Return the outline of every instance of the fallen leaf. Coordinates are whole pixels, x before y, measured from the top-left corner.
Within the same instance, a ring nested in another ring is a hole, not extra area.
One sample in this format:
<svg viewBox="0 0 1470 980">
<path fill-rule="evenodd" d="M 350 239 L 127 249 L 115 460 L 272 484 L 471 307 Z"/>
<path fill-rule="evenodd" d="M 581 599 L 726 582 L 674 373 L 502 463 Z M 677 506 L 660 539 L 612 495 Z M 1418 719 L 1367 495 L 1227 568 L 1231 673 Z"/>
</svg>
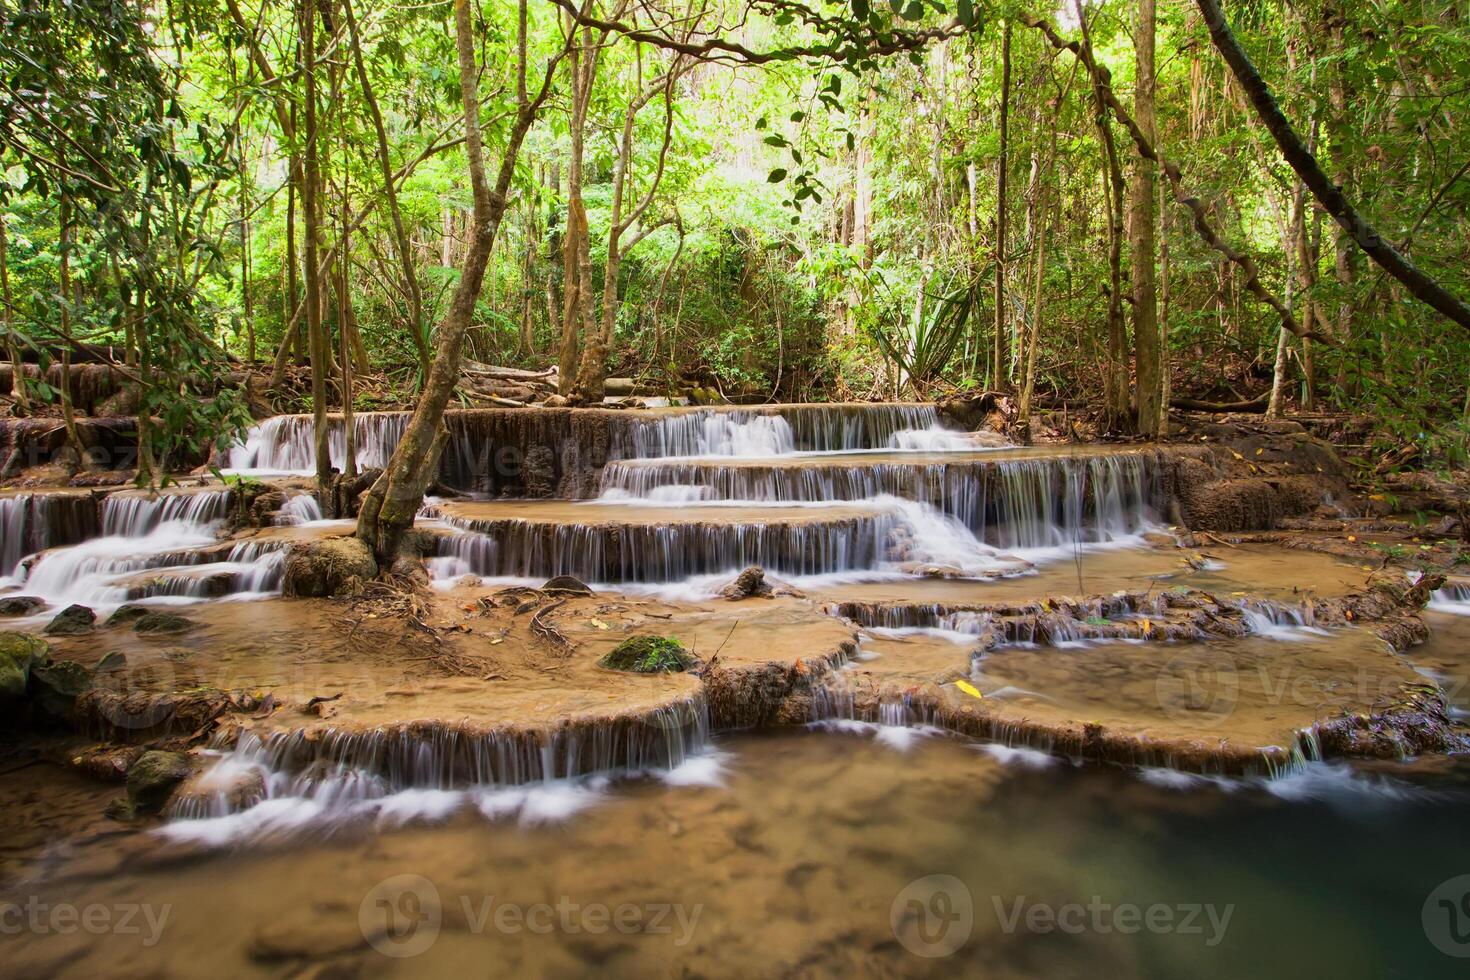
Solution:
<svg viewBox="0 0 1470 980">
<path fill-rule="evenodd" d="M 967 681 L 963 680 L 959 680 L 954 683 L 959 690 L 977 699 L 983 699 L 983 695 L 980 691 Z"/>
</svg>

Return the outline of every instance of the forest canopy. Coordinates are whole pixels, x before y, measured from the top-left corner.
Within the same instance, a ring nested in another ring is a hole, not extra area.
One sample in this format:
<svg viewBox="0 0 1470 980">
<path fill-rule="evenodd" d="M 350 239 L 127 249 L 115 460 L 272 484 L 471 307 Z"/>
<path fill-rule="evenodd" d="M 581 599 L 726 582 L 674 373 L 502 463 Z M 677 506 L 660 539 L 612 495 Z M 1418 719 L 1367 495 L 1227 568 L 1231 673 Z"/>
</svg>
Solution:
<svg viewBox="0 0 1470 980">
<path fill-rule="evenodd" d="M 597 404 L 613 376 L 643 390 L 737 400 L 925 398 L 952 391 L 1007 391 L 1022 404 L 1099 404 L 1109 429 L 1158 433 L 1171 400 L 1377 413 L 1390 437 L 1447 460 L 1462 457 L 1469 401 L 1466 329 L 1367 253 L 1385 243 L 1449 297 L 1470 298 L 1470 15 L 1462 3 L 1403 0 L 1181 0 L 1008 2 L 723 0 L 464 0 L 402 5 L 359 0 L 0 1 L 0 283 L 11 364 L 109 360 L 137 383 L 145 456 L 230 438 L 248 419 L 244 391 L 218 379 L 255 368 L 278 410 L 411 405 L 447 348 L 437 346 L 462 303 L 462 358 L 511 370 L 494 391 L 515 393 L 514 370 L 555 375 L 560 398 Z M 1351 233 L 1284 151 L 1257 97 L 1262 92 L 1371 235 Z M 21 389 L 19 411 L 43 411 L 68 393 L 41 374 Z M 1221 25 L 1259 84 L 1244 83 L 1220 36 Z M 448 403 L 478 403 L 461 387 Z"/>
</svg>

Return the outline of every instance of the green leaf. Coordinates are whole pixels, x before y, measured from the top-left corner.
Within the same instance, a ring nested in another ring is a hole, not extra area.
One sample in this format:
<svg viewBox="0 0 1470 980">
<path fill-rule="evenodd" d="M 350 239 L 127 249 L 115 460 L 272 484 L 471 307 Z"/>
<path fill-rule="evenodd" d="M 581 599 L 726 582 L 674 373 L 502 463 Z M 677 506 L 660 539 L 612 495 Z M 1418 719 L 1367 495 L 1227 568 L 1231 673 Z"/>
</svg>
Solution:
<svg viewBox="0 0 1470 980">
<path fill-rule="evenodd" d="M 917 0 L 912 0 L 904 10 L 901 15 L 906 21 L 916 21 L 923 17 L 923 5 Z"/>
<path fill-rule="evenodd" d="M 975 12 L 972 0 L 957 0 L 956 9 L 956 15 L 959 22 L 962 26 L 970 29 L 974 28 L 976 23 L 975 16 Z"/>
<path fill-rule="evenodd" d="M 787 175 L 787 170 L 783 168 L 776 168 L 771 170 L 768 176 L 768 182 L 773 183 L 778 183 L 784 180 Z"/>
</svg>

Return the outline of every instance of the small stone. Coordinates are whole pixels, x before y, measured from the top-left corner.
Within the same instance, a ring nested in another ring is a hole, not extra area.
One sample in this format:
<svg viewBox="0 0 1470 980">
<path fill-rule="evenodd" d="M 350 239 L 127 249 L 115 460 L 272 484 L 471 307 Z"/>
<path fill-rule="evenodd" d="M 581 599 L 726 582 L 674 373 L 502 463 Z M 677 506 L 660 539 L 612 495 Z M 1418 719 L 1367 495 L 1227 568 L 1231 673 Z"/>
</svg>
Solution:
<svg viewBox="0 0 1470 980">
<path fill-rule="evenodd" d="M 96 668 L 97 673 L 108 673 L 127 669 L 127 657 L 120 651 L 111 651 L 102 657 Z"/>
<path fill-rule="evenodd" d="M 76 635 L 91 631 L 96 621 L 96 616 L 94 610 L 79 604 L 75 604 L 68 607 L 51 620 L 45 628 L 43 632 L 54 635 Z"/>
<path fill-rule="evenodd" d="M 750 566 L 741 572 L 734 581 L 720 589 L 720 596 L 726 599 L 735 600 L 753 597 L 769 597 L 772 593 L 772 587 L 766 582 L 763 569 L 759 566 Z"/>
<path fill-rule="evenodd" d="M 151 612 L 138 619 L 133 625 L 134 632 L 145 634 L 178 633 L 198 628 L 201 624 L 197 622 L 176 614 L 164 612 Z"/>
<path fill-rule="evenodd" d="M 137 818 L 137 811 L 134 805 L 125 797 L 118 797 L 108 802 L 104 810 L 104 815 L 109 819 L 121 822 L 129 822 Z"/>
<path fill-rule="evenodd" d="M 557 591 L 570 592 L 580 595 L 590 595 L 594 593 L 592 589 L 574 576 L 568 575 L 558 575 L 546 581 L 541 587 L 542 591 Z"/>
<path fill-rule="evenodd" d="M 147 615 L 151 610 L 148 606 L 132 603 L 128 603 L 117 608 L 106 620 L 106 625 L 116 625 L 134 621 Z"/>
</svg>

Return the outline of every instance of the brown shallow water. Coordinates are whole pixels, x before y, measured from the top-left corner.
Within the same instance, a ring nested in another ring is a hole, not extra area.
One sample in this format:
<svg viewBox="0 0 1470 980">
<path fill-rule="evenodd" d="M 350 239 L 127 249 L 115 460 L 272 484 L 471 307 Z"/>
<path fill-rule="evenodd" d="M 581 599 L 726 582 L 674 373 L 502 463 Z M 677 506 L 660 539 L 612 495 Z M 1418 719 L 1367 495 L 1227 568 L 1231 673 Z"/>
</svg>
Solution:
<svg viewBox="0 0 1470 980">
<path fill-rule="evenodd" d="M 317 826 L 289 840 L 209 852 L 168 843 L 144 831 L 82 840 L 5 888 L 0 899 L 20 907 L 106 908 L 112 926 L 95 935 L 42 925 L 0 938 L 8 976 L 187 976 L 204 969 L 225 976 L 827 975 L 1040 977 L 1453 976 L 1458 963 L 1437 951 L 1419 921 L 1424 898 L 1447 876 L 1470 869 L 1463 774 L 1432 796 L 1401 774 L 1394 781 L 1323 768 L 1321 793 L 1271 794 L 1252 787 L 1167 789 L 1120 770 L 1006 763 L 968 743 L 932 736 L 901 752 L 868 737 L 798 732 L 724 739 L 714 785 L 674 786 L 649 778 L 608 786 L 590 807 L 561 821 L 536 825 L 484 818 L 466 805 L 433 823 L 390 828 Z M 1064 929 L 1028 910 L 1083 908 L 1081 930 Z M 55 793 L 38 803 L 63 811 L 92 805 Z M 124 933 L 117 923 L 138 902 L 146 907 Z"/>
</svg>

